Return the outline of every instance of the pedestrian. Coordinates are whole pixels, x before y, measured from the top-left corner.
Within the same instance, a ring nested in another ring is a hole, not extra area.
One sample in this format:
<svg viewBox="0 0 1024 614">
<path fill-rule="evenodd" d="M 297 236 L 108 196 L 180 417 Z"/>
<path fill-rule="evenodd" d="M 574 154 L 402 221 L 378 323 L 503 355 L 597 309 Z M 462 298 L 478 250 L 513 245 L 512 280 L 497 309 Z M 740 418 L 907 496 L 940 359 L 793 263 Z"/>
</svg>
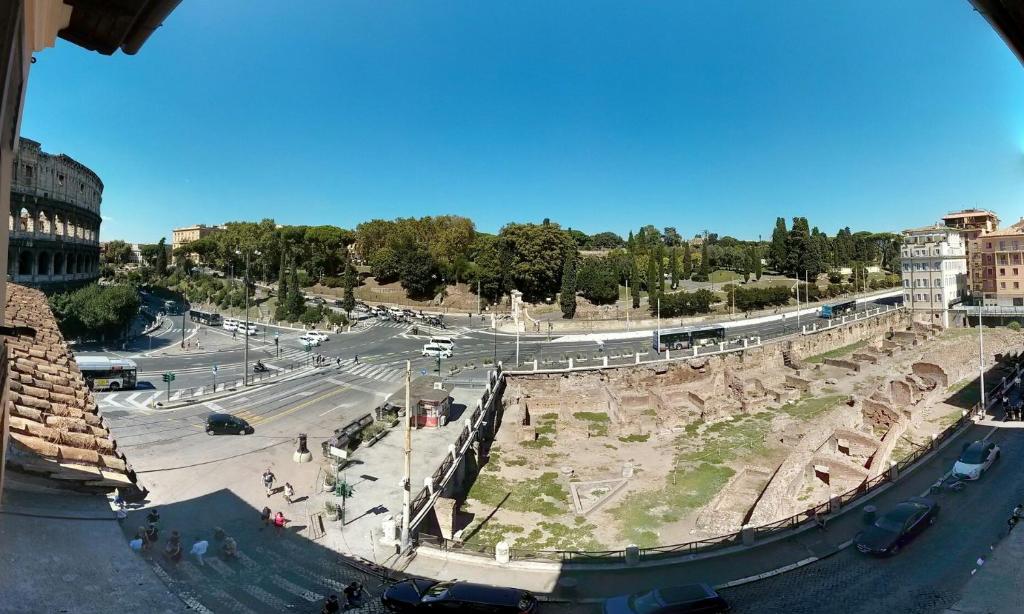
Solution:
<svg viewBox="0 0 1024 614">
<path fill-rule="evenodd" d="M 275 476 L 268 466 L 262 477 L 263 481 L 266 491 L 266 496 L 269 498 L 273 493 L 273 485 L 275 480 Z"/>
<path fill-rule="evenodd" d="M 279 511 L 275 516 L 273 521 L 275 529 L 275 531 L 279 536 L 283 531 L 286 524 L 289 520 L 284 517 L 283 513 Z"/>
<path fill-rule="evenodd" d="M 147 528 L 144 526 L 139 526 L 135 537 L 138 539 L 141 539 L 141 550 L 148 550 L 151 544 Z"/>
<path fill-rule="evenodd" d="M 294 495 L 294 489 L 291 484 L 286 482 L 284 486 L 283 498 L 290 506 L 292 502 L 292 498 Z"/>
<path fill-rule="evenodd" d="M 159 512 L 157 508 L 153 508 L 147 515 L 146 519 L 148 527 L 154 528 L 158 525 L 160 518 Z"/>
<path fill-rule="evenodd" d="M 175 563 L 180 562 L 182 552 L 180 534 L 177 530 L 173 530 L 165 546 L 164 553 L 167 559 Z"/>
<path fill-rule="evenodd" d="M 144 539 L 140 536 L 137 535 L 134 539 L 132 539 L 129 543 L 130 548 L 135 552 L 139 552 L 143 549 L 144 543 Z"/>
<path fill-rule="evenodd" d="M 227 536 L 224 540 L 222 547 L 222 555 L 225 560 L 231 560 L 237 558 L 238 552 L 236 539 Z"/>
<path fill-rule="evenodd" d="M 326 599 L 321 611 L 321 614 L 337 614 L 340 610 L 340 603 L 337 595 L 333 594 Z"/>
<path fill-rule="evenodd" d="M 357 607 L 362 596 L 362 586 L 358 581 L 353 581 L 345 587 L 343 593 L 346 599 L 346 608 L 351 607 Z"/>
<path fill-rule="evenodd" d="M 209 544 L 207 540 L 201 540 L 197 538 L 190 552 L 190 554 L 195 556 L 197 562 L 200 566 L 204 566 L 203 556 L 206 554 Z"/>
<path fill-rule="evenodd" d="M 261 521 L 264 526 L 268 526 L 271 522 L 271 511 L 269 507 L 264 507 L 261 513 Z"/>
<path fill-rule="evenodd" d="M 354 357 L 354 362 L 355 364 L 359 364 L 359 358 L 358 354 L 355 354 Z"/>
</svg>

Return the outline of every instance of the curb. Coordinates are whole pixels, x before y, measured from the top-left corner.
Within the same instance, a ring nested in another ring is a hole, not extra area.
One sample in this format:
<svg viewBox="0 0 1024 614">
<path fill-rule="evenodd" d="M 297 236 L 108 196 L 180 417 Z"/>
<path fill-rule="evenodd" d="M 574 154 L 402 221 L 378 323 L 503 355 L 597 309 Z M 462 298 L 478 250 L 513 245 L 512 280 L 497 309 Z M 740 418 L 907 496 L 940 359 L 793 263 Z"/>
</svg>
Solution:
<svg viewBox="0 0 1024 614">
<path fill-rule="evenodd" d="M 266 382 L 260 382 L 237 388 L 232 388 L 221 392 L 190 399 L 176 401 L 165 403 L 158 402 L 153 409 L 160 411 L 165 411 L 232 397 L 242 393 L 261 389 L 270 386 L 292 380 L 296 376 L 314 372 L 317 367 L 302 367 L 293 371 L 291 375 L 287 375 L 275 380 Z"/>
</svg>

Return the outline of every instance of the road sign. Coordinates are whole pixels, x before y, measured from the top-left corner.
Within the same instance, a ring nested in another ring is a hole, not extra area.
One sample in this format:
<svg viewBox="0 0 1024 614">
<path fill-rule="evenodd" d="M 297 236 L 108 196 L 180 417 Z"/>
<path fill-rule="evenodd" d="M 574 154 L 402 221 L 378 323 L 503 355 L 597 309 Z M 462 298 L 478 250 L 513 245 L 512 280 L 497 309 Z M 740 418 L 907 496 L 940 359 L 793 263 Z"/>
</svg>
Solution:
<svg viewBox="0 0 1024 614">
<path fill-rule="evenodd" d="M 173 372 L 165 372 L 162 377 L 163 381 L 168 383 L 174 381 L 176 376 Z"/>
<path fill-rule="evenodd" d="M 421 375 L 425 375 L 427 374 L 427 370 L 425 369 L 421 369 L 420 372 Z"/>
<path fill-rule="evenodd" d="M 212 367 L 212 370 L 213 374 L 217 374 L 218 372 L 218 365 L 214 364 Z"/>
</svg>

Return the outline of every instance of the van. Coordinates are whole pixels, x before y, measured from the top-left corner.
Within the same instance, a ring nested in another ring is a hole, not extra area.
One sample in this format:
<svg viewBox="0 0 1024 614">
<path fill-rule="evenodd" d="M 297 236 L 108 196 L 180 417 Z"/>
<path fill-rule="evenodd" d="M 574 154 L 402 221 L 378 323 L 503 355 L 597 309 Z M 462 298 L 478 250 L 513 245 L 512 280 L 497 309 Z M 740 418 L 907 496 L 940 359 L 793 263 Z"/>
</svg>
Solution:
<svg viewBox="0 0 1024 614">
<path fill-rule="evenodd" d="M 422 349 L 422 355 L 425 357 L 432 357 L 451 358 L 453 354 L 451 348 L 432 343 L 426 343 Z"/>
<path fill-rule="evenodd" d="M 431 337 L 427 343 L 441 346 L 450 350 L 454 350 L 454 343 L 452 339 L 447 337 Z"/>
<path fill-rule="evenodd" d="M 224 329 L 230 331 L 236 331 L 239 327 L 239 323 L 237 319 L 231 318 L 225 318 L 222 325 Z"/>
</svg>

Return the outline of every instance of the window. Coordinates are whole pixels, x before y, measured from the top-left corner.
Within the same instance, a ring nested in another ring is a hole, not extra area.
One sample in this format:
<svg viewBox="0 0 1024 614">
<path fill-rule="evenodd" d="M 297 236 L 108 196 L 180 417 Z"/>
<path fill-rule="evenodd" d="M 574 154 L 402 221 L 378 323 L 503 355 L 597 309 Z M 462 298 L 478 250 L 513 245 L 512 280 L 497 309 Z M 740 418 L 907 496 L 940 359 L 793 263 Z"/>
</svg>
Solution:
<svg viewBox="0 0 1024 614">
<path fill-rule="evenodd" d="M 1014 289 L 1019 289 L 1020 287 L 1019 282 L 1014 281 L 1013 284 Z"/>
<path fill-rule="evenodd" d="M 1012 271 L 1014 276 L 1018 275 L 1018 268 L 1013 268 Z"/>
<path fill-rule="evenodd" d="M 63 187 L 65 177 L 63 173 L 58 173 L 57 176 L 58 185 Z"/>
<path fill-rule="evenodd" d="M 937 302 L 941 302 L 941 294 L 935 294 L 934 296 L 934 300 Z"/>
<path fill-rule="evenodd" d="M 28 179 L 32 179 L 33 177 L 34 170 L 33 166 L 26 164 L 24 168 L 25 176 Z"/>
<path fill-rule="evenodd" d="M 1014 298 L 1012 299 L 1013 303 L 1013 306 L 1024 306 L 1024 298 Z"/>
<path fill-rule="evenodd" d="M 936 287 L 940 287 L 942 286 L 942 282 L 941 278 L 936 278 L 935 281 L 935 285 Z"/>
<path fill-rule="evenodd" d="M 904 300 L 906 302 L 910 302 L 911 298 L 910 299 L 910 294 L 906 294 Z"/>
<path fill-rule="evenodd" d="M 1000 282 L 1000 287 L 1003 289 L 1007 288 L 1006 287 L 1006 282 Z"/>
<path fill-rule="evenodd" d="M 1005 245 L 1005 241 L 1001 241 L 1003 240 L 999 241 L 999 250 L 1004 250 L 1006 249 Z"/>
<path fill-rule="evenodd" d="M 992 247 L 992 243 L 990 242 L 986 242 L 986 249 L 991 249 Z"/>
<path fill-rule="evenodd" d="M 1000 268 L 999 271 L 1000 276 L 1004 276 L 1005 274 L 1005 268 Z"/>
</svg>

